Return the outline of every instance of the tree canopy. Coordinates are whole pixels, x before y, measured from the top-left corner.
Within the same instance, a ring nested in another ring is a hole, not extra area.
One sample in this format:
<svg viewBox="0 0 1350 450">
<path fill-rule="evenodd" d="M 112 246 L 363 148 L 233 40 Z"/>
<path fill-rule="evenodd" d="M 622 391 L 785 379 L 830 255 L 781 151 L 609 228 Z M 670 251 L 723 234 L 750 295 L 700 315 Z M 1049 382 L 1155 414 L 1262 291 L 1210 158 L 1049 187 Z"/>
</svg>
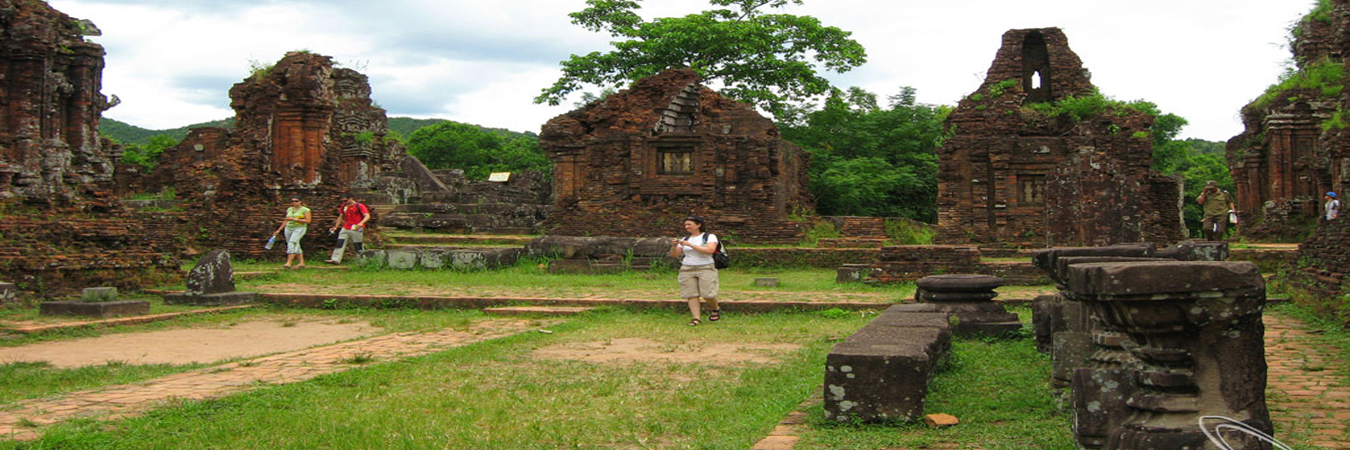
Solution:
<svg viewBox="0 0 1350 450">
<path fill-rule="evenodd" d="M 416 157 L 430 169 L 463 169 L 468 179 L 486 179 L 491 172 L 531 170 L 547 173 L 551 172 L 551 163 L 538 147 L 537 138 L 523 135 L 511 136 L 489 130 L 473 125 L 448 121 L 416 129 L 407 141 L 409 153 Z"/>
<path fill-rule="evenodd" d="M 937 172 L 938 162 L 936 150 L 944 138 L 942 123 L 951 108 L 915 103 L 915 89 L 905 86 L 897 95 L 890 97 L 888 107 L 879 106 L 876 95 L 855 87 L 845 91 L 835 91 L 820 110 L 801 111 L 796 125 L 782 125 L 782 135 L 812 153 L 810 191 L 817 199 L 817 211 L 823 215 L 851 215 L 907 218 L 932 223 L 936 221 Z"/>
<path fill-rule="evenodd" d="M 836 72 L 845 72 L 864 63 L 867 57 L 862 45 L 850 38 L 851 32 L 824 25 L 815 17 L 784 14 L 769 14 L 764 11 L 792 4 L 801 4 L 803 0 L 709 0 L 711 4 L 722 7 L 680 17 L 657 18 L 648 22 L 637 14 L 640 0 L 587 0 L 588 8 L 570 14 L 573 23 L 595 32 L 606 32 L 617 39 L 608 53 L 593 52 L 584 56 L 573 55 L 562 63 L 564 75 L 535 99 L 536 103 L 560 104 L 567 95 L 582 89 L 584 85 L 615 88 L 671 68 L 690 67 L 708 80 L 722 83 L 724 95 L 754 104 L 776 115 L 789 104 L 831 92 L 831 84 L 817 73 L 818 66 Z"/>
</svg>

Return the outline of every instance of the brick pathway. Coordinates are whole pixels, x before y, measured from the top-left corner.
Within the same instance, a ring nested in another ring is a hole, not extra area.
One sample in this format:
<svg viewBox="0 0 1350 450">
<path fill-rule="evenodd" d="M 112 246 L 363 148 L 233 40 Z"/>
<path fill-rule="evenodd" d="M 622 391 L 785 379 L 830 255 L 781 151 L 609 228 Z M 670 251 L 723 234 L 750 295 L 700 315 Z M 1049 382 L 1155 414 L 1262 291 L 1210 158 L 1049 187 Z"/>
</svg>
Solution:
<svg viewBox="0 0 1350 450">
<path fill-rule="evenodd" d="M 1300 321 L 1280 315 L 1267 314 L 1264 318 L 1266 326 L 1266 348 L 1268 368 L 1267 403 L 1279 433 L 1276 438 L 1288 445 L 1294 445 L 1294 436 L 1299 438 L 1297 443 L 1314 445 L 1326 449 L 1350 449 L 1350 436 L 1346 433 L 1350 422 L 1350 387 L 1339 381 L 1336 375 L 1336 365 L 1345 363 L 1335 359 L 1334 350 L 1318 346 L 1310 341 L 1311 335 Z"/>
<path fill-rule="evenodd" d="M 519 333 L 528 330 L 530 321 L 518 320 L 487 320 L 475 324 L 465 331 L 445 330 L 428 333 L 400 333 L 273 355 L 168 376 L 136 384 L 104 387 L 92 390 L 74 392 L 55 398 L 31 400 L 8 405 L 0 413 L 0 437 L 24 440 L 37 438 L 40 430 L 30 425 L 45 425 L 77 417 L 95 417 L 113 419 L 135 415 L 166 401 L 177 399 L 197 400 L 220 397 L 266 384 L 292 383 L 355 367 L 353 358 L 377 361 L 422 355 L 449 348 Z"/>
</svg>

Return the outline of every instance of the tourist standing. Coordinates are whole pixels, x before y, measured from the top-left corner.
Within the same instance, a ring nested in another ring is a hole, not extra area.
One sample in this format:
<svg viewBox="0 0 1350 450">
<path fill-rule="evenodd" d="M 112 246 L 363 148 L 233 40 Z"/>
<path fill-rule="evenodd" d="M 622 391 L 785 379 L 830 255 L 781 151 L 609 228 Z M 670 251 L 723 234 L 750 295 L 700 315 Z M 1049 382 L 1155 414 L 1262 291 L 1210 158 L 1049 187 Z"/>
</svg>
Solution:
<svg viewBox="0 0 1350 450">
<path fill-rule="evenodd" d="M 1325 194 L 1324 199 L 1325 200 L 1324 207 L 1325 215 L 1324 213 L 1325 220 L 1335 220 L 1339 215 L 1340 203 L 1337 198 L 1337 193 L 1333 191 L 1330 191 Z"/>
<path fill-rule="evenodd" d="M 673 240 L 669 256 L 682 259 L 678 279 L 680 295 L 687 301 L 692 318 L 688 326 L 696 326 L 701 323 L 700 298 L 708 302 L 709 312 L 708 321 L 718 321 L 720 317 L 720 309 L 717 301 L 718 287 L 718 272 L 714 264 L 713 254 L 718 250 L 719 241 L 716 235 L 706 232 L 704 220 L 697 216 L 690 216 L 683 221 L 683 227 L 688 236 Z"/>
<path fill-rule="evenodd" d="M 281 234 L 284 230 L 287 247 L 287 262 L 281 267 L 288 268 L 301 268 L 305 267 L 303 252 L 300 245 L 300 241 L 307 231 L 307 226 L 312 220 L 310 208 L 306 207 L 298 197 L 292 197 L 281 225 L 273 235 Z M 293 266 L 293 262 L 299 262 Z"/>
<path fill-rule="evenodd" d="M 353 194 L 344 194 L 343 202 L 339 209 L 337 220 L 330 229 L 330 233 L 338 231 L 338 243 L 331 256 L 326 262 L 330 264 L 340 264 L 342 260 L 348 244 L 352 245 L 352 251 L 360 251 L 362 247 L 364 230 L 371 216 L 368 207 L 357 200 Z"/>
<path fill-rule="evenodd" d="M 1206 184 L 1204 189 L 1197 199 L 1203 210 L 1202 230 L 1205 240 L 1214 241 L 1223 240 L 1230 214 L 1236 212 L 1232 194 L 1219 188 L 1216 181 L 1210 180 Z"/>
</svg>

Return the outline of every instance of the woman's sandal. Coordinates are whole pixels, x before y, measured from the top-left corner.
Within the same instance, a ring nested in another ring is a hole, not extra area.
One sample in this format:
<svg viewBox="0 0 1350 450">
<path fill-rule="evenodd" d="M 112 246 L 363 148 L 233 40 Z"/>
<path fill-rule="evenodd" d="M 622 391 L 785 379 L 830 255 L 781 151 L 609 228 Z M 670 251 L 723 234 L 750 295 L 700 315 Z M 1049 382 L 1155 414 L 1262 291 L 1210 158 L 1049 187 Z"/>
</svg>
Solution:
<svg viewBox="0 0 1350 450">
<path fill-rule="evenodd" d="M 696 326 L 700 324 L 702 321 L 698 318 L 693 318 L 688 324 L 688 326 Z"/>
<path fill-rule="evenodd" d="M 720 309 L 718 310 L 711 310 L 709 313 L 709 321 L 715 322 L 716 321 L 720 320 Z"/>
</svg>

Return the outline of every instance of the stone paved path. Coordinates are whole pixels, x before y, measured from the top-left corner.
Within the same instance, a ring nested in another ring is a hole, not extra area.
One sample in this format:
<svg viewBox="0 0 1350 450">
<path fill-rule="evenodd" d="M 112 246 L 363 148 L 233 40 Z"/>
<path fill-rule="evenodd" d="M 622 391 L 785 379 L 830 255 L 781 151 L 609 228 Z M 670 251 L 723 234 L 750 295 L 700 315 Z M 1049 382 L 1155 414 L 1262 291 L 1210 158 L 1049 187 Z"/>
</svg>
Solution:
<svg viewBox="0 0 1350 450">
<path fill-rule="evenodd" d="M 0 438 L 25 440 L 37 438 L 41 429 L 30 425 L 45 425 L 77 417 L 94 417 L 114 419 L 135 415 L 166 401 L 181 399 L 199 400 L 220 397 L 266 384 L 292 383 L 352 368 L 354 359 L 377 361 L 423 355 L 444 349 L 515 334 L 529 329 L 530 320 L 489 320 L 476 323 L 466 331 L 446 330 L 428 333 L 400 333 L 267 356 L 163 377 L 136 384 L 113 386 L 70 393 L 59 397 L 25 401 L 5 406 L 0 412 Z"/>
<path fill-rule="evenodd" d="M 1299 444 L 1308 444 L 1327 449 L 1350 449 L 1350 436 L 1347 432 L 1350 425 L 1350 387 L 1340 382 L 1336 375 L 1336 365 L 1344 362 L 1335 360 L 1333 351 L 1310 342 L 1311 335 L 1300 321 L 1280 315 L 1268 314 L 1264 318 L 1266 326 L 1266 348 L 1268 368 L 1267 403 L 1279 433 L 1275 438 L 1291 446 L 1296 437 Z"/>
</svg>

